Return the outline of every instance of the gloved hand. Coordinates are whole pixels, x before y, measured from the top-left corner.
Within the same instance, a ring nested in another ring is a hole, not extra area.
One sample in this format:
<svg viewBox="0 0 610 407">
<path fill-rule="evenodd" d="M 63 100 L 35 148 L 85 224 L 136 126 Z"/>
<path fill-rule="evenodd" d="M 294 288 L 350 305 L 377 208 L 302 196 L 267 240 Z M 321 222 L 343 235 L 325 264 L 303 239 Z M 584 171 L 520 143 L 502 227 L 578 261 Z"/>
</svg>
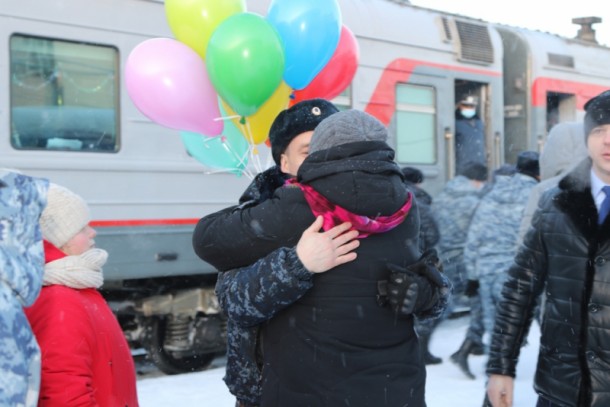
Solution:
<svg viewBox="0 0 610 407">
<path fill-rule="evenodd" d="M 439 298 L 438 288 L 443 287 L 443 279 L 441 275 L 442 270 L 442 266 L 435 249 L 431 249 L 422 254 L 417 262 L 405 268 L 391 264 L 387 266 L 390 270 L 390 274 L 386 289 L 387 300 L 395 311 L 405 314 L 419 313 L 427 310 L 434 306 Z"/>
<path fill-rule="evenodd" d="M 416 263 L 408 266 L 407 269 L 428 279 L 432 283 L 439 288 L 443 286 L 443 279 L 441 275 L 443 269 L 442 264 L 435 249 L 429 249 L 422 254 Z"/>
<path fill-rule="evenodd" d="M 387 285 L 387 300 L 395 312 L 407 315 L 421 312 L 431 308 L 435 304 L 438 299 L 438 294 L 436 289 L 428 279 L 417 274 L 409 270 L 393 265 L 388 265 L 391 271 Z"/>
<path fill-rule="evenodd" d="M 465 295 L 470 298 L 476 296 L 478 293 L 479 288 L 480 284 L 478 280 L 469 280 L 471 279 L 467 280 L 466 286 L 464 290 L 464 295 Z"/>
<path fill-rule="evenodd" d="M 252 182 L 246 189 L 239 200 L 240 204 L 253 201 L 255 203 L 259 203 L 272 197 L 276 189 L 284 185 L 287 178 L 286 174 L 282 173 L 279 166 L 275 165 L 256 175 Z"/>
</svg>

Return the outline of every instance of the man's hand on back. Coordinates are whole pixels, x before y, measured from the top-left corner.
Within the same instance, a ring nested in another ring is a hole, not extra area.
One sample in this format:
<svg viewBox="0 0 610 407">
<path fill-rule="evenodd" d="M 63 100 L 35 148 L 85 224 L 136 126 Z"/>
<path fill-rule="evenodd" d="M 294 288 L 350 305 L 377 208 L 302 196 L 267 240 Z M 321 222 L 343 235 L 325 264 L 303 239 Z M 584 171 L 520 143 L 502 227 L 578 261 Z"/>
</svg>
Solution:
<svg viewBox="0 0 610 407">
<path fill-rule="evenodd" d="M 323 222 L 323 218 L 319 215 L 314 223 L 307 229 L 303 233 L 296 247 L 296 252 L 299 258 L 307 270 L 313 273 L 319 273 L 324 272 L 342 264 L 355 260 L 358 255 L 353 251 L 361 244 L 356 238 L 359 233 L 355 230 L 350 230 L 351 224 L 346 222 L 331 229 L 325 232 L 320 232 Z"/>
</svg>

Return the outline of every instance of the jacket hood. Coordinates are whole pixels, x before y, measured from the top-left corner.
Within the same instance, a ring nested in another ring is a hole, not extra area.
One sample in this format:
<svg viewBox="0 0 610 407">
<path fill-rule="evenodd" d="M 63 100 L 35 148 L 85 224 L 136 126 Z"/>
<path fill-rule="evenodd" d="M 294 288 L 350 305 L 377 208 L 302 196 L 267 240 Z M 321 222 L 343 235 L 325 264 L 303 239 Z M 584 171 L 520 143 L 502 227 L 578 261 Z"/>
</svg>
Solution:
<svg viewBox="0 0 610 407">
<path fill-rule="evenodd" d="M 551 178 L 565 172 L 574 167 L 575 163 L 579 162 L 587 156 L 587 149 L 584 140 L 584 129 L 582 123 L 572 122 L 566 122 L 555 125 L 550 131 L 542 153 L 540 157 L 540 171 L 541 179 L 544 180 Z"/>
<path fill-rule="evenodd" d="M 298 171 L 297 180 L 304 184 L 308 184 L 334 204 L 338 205 L 355 214 L 372 217 L 392 215 L 406 203 L 409 193 L 403 182 L 403 176 L 399 166 L 394 161 L 394 150 L 384 142 L 378 141 L 364 141 L 344 144 L 335 147 L 310 154 L 303 163 Z"/>
</svg>

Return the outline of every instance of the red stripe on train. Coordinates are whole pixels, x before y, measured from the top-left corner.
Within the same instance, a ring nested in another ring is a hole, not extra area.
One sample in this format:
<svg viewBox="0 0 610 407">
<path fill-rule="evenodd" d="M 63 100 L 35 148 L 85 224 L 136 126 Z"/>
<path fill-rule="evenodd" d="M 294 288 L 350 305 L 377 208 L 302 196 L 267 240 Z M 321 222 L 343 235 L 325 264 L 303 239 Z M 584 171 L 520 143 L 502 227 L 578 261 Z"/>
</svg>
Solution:
<svg viewBox="0 0 610 407">
<path fill-rule="evenodd" d="M 580 110 L 584 110 L 584 104 L 593 97 L 608 89 L 607 86 L 550 78 L 546 77 L 539 77 L 534 80 L 532 86 L 532 106 L 547 106 L 547 95 L 549 92 L 554 93 L 559 93 L 572 94 L 576 96 L 576 108 Z"/>
<path fill-rule="evenodd" d="M 500 77 L 503 73 L 488 70 L 433 63 L 425 61 L 415 60 L 401 58 L 393 61 L 386 66 L 365 109 L 366 112 L 374 116 L 387 126 L 395 112 L 396 83 L 407 83 L 411 75 L 417 66 L 422 66 L 436 68 L 447 71 L 456 71 L 465 72 L 495 77 Z"/>
<path fill-rule="evenodd" d="M 97 220 L 90 222 L 90 226 L 95 227 L 116 227 L 139 226 L 166 226 L 189 225 L 195 225 L 199 219 L 133 219 L 131 220 Z"/>
</svg>

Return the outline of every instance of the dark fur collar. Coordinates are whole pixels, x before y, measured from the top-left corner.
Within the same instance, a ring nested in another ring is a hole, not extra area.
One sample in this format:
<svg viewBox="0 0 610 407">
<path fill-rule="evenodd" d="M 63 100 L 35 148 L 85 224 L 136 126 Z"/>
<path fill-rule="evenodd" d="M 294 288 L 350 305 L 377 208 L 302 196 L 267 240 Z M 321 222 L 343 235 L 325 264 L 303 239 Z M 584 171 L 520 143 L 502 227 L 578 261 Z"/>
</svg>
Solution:
<svg viewBox="0 0 610 407">
<path fill-rule="evenodd" d="M 581 234 L 590 242 L 597 239 L 606 240 L 610 233 L 610 216 L 606 218 L 604 224 L 600 227 L 597 223 L 598 212 L 591 193 L 590 173 L 591 169 L 591 161 L 588 157 L 573 170 L 560 180 L 558 186 L 560 191 L 554 198 L 554 202 L 560 210 L 568 215 Z"/>
</svg>

